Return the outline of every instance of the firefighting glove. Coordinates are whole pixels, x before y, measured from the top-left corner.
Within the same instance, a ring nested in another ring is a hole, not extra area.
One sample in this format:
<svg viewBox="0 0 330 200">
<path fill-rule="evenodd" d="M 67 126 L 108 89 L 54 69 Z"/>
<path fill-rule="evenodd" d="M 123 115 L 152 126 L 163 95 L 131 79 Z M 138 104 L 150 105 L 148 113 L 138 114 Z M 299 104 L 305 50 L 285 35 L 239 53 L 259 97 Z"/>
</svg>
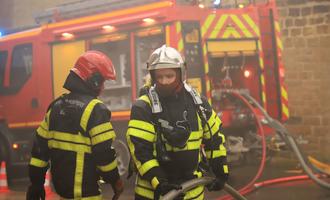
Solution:
<svg viewBox="0 0 330 200">
<path fill-rule="evenodd" d="M 111 184 L 112 188 L 114 192 L 114 196 L 113 196 L 112 200 L 117 200 L 124 190 L 124 185 L 123 181 L 119 178 L 115 183 Z"/>
<path fill-rule="evenodd" d="M 223 176 L 216 177 L 216 179 L 214 181 L 207 185 L 206 186 L 209 192 L 210 191 L 219 191 L 223 189 L 225 184 L 226 183 L 228 179 L 228 175 L 226 174 L 221 175 Z"/>
<path fill-rule="evenodd" d="M 160 182 L 156 189 L 154 193 L 154 200 L 159 200 L 160 196 L 162 196 L 166 194 L 170 191 L 176 189 L 174 190 L 178 190 L 182 189 L 182 186 L 181 185 L 169 183 L 167 180 L 162 180 L 164 181 Z"/>
<path fill-rule="evenodd" d="M 165 138 L 170 145 L 175 147 L 182 148 L 186 145 L 187 142 L 191 132 L 190 126 L 189 122 L 187 118 L 187 111 L 184 111 L 183 114 L 183 119 L 182 121 L 178 121 L 176 122 L 174 127 L 170 125 L 170 123 L 168 121 L 160 119 L 158 120 L 162 128 L 162 131 Z"/>
<path fill-rule="evenodd" d="M 26 200 L 45 200 L 45 190 L 43 185 L 30 185 L 28 188 L 26 195 Z"/>
</svg>

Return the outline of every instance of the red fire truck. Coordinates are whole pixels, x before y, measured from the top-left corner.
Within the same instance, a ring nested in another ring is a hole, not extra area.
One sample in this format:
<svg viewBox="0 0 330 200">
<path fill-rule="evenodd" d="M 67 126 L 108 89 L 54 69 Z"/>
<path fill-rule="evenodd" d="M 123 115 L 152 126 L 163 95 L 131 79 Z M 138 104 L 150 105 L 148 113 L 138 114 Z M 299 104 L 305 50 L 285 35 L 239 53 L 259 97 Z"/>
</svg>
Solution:
<svg viewBox="0 0 330 200">
<path fill-rule="evenodd" d="M 281 41 L 275 1 L 253 2 L 233 7 L 220 4 L 214 7 L 202 5 L 198 1 L 180 0 L 135 0 L 133 1 L 112 1 L 111 5 L 102 6 L 109 11 L 94 15 L 84 16 L 74 15 L 66 18 L 64 8 L 68 9 L 69 4 L 52 10 L 51 17 L 39 16 L 41 23 L 40 27 L 7 35 L 0 38 L 0 160 L 6 161 L 9 179 L 13 176 L 13 168 L 27 165 L 31 148 L 33 132 L 42 120 L 48 106 L 51 101 L 66 91 L 62 87 L 67 74 L 77 58 L 85 51 L 91 49 L 103 51 L 113 60 L 117 74 L 117 81 L 108 83 L 101 98 L 111 108 L 113 124 L 119 139 L 124 140 L 132 102 L 138 97 L 138 90 L 142 87 L 144 78 L 147 73 L 146 60 L 152 51 L 164 44 L 177 48 L 184 56 L 188 66 L 187 81 L 212 102 L 214 108 L 220 112 L 221 104 L 225 107 L 220 114 L 225 127 L 230 127 L 235 120 L 244 118 L 244 112 L 230 98 L 224 99 L 221 90 L 232 90 L 249 92 L 275 119 L 285 120 L 289 117 L 287 93 L 284 84 L 284 69 L 281 56 L 283 47 Z M 80 7 L 71 4 L 71 9 Z"/>
</svg>

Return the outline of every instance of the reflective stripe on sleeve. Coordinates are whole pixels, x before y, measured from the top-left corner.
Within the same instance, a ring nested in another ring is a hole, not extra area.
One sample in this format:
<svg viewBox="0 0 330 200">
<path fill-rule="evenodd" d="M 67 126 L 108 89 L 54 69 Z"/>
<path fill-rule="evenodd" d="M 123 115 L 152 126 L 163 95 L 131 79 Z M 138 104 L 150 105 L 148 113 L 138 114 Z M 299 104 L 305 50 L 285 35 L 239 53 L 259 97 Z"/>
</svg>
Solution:
<svg viewBox="0 0 330 200">
<path fill-rule="evenodd" d="M 92 128 L 89 132 L 90 136 L 92 137 L 100 133 L 113 130 L 112 124 L 109 122 L 105 122 L 107 123 L 103 123 Z"/>
<path fill-rule="evenodd" d="M 204 198 L 204 186 L 200 186 L 196 187 L 186 192 L 185 195 L 184 199 L 190 199 L 199 200 L 203 200 Z"/>
<path fill-rule="evenodd" d="M 219 132 L 220 124 L 221 126 L 221 121 L 218 116 L 217 117 L 214 111 L 213 112 L 213 113 L 208 122 L 209 126 L 210 125 L 212 136 L 217 133 Z M 206 139 L 210 139 L 209 128 L 207 125 L 204 128 L 204 138 Z"/>
<path fill-rule="evenodd" d="M 146 197 L 149 199 L 154 199 L 154 192 L 152 186 L 149 181 L 144 180 L 139 177 L 138 177 L 135 189 L 135 193 L 136 193 L 141 196 Z"/>
<path fill-rule="evenodd" d="M 107 172 L 111 171 L 117 167 L 117 160 L 115 160 L 110 163 L 106 165 L 101 166 L 97 166 L 98 168 L 99 169 L 103 172 Z"/>
<path fill-rule="evenodd" d="M 151 159 L 153 160 L 150 160 L 142 164 L 138 169 L 138 170 L 142 177 L 145 173 L 146 173 L 151 169 L 154 167 L 160 166 L 159 165 L 159 164 L 157 160 L 155 159 Z"/>
<path fill-rule="evenodd" d="M 30 164 L 31 165 L 36 167 L 43 168 L 47 166 L 48 164 L 49 163 L 45 161 L 34 157 L 31 157 Z"/>
<path fill-rule="evenodd" d="M 154 199 L 154 192 L 151 190 L 138 186 L 136 186 L 135 189 L 135 193 L 143 197 L 145 197 L 149 199 Z"/>
<path fill-rule="evenodd" d="M 114 131 L 112 130 L 113 131 L 109 131 L 95 136 L 91 138 L 92 144 L 95 145 L 111 139 L 114 139 L 116 136 Z"/>
<path fill-rule="evenodd" d="M 154 125 L 148 122 L 140 120 L 130 120 L 128 125 L 129 127 L 138 128 L 154 134 L 155 132 L 155 130 Z"/>
<path fill-rule="evenodd" d="M 129 126 L 127 133 L 128 135 L 136 137 L 150 142 L 154 142 L 156 138 L 154 133 L 153 135 L 152 133 L 137 129 L 130 127 Z"/>
<path fill-rule="evenodd" d="M 157 188 L 158 184 L 159 186 L 159 182 L 157 178 L 158 177 L 154 177 L 153 179 L 152 177 L 151 184 L 153 188 Z"/>
<path fill-rule="evenodd" d="M 138 120 L 130 120 L 128 125 L 128 129 L 127 134 L 131 136 L 134 136 L 141 139 L 146 140 L 150 142 L 154 142 L 155 140 L 156 139 L 154 126 L 150 123 L 144 121 Z"/>
<path fill-rule="evenodd" d="M 223 144 L 222 143 L 219 147 L 219 150 L 213 150 L 213 158 L 221 157 L 222 156 L 226 156 L 227 154 L 226 155 L 226 150 Z M 211 150 L 207 151 L 206 150 L 206 154 L 207 158 L 210 158 L 211 156 Z"/>
<path fill-rule="evenodd" d="M 224 173 L 228 174 L 229 171 L 228 166 L 229 165 L 223 165 L 223 167 Z"/>
<path fill-rule="evenodd" d="M 52 138 L 52 134 L 45 129 L 41 126 L 39 126 L 37 130 L 37 134 L 41 137 L 45 139 L 50 139 Z"/>
</svg>

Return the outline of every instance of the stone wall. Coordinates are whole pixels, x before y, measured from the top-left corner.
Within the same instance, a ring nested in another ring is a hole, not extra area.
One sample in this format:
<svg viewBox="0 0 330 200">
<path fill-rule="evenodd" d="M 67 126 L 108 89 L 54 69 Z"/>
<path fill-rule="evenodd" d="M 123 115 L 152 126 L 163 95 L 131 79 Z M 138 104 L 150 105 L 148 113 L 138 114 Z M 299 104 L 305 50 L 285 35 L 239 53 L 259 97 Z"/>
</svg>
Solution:
<svg viewBox="0 0 330 200">
<path fill-rule="evenodd" d="M 277 0 L 277 4 L 279 9 L 280 21 L 282 32 L 282 38 L 284 45 L 283 57 L 286 70 L 286 83 L 288 87 L 290 119 L 287 127 L 294 133 L 303 135 L 310 143 L 305 149 L 311 154 L 317 154 L 322 157 L 330 159 L 330 77 L 330 0 Z"/>
</svg>

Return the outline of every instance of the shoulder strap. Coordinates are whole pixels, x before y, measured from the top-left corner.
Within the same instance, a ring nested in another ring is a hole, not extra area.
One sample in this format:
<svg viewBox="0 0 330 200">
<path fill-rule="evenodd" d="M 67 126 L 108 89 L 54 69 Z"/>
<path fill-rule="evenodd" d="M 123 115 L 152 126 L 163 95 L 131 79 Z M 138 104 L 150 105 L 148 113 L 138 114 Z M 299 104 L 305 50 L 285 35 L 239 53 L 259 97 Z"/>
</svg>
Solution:
<svg viewBox="0 0 330 200">
<path fill-rule="evenodd" d="M 196 105 L 202 105 L 203 103 L 201 98 L 198 92 L 193 88 L 185 82 L 184 81 L 184 86 L 187 92 L 189 92 L 192 97 L 195 104 Z"/>
<path fill-rule="evenodd" d="M 157 93 L 155 89 L 155 86 L 151 86 L 148 92 L 148 96 L 150 100 L 152 112 L 153 114 L 156 113 L 161 113 L 162 111 L 162 106 L 161 106 L 159 98 Z"/>
</svg>

